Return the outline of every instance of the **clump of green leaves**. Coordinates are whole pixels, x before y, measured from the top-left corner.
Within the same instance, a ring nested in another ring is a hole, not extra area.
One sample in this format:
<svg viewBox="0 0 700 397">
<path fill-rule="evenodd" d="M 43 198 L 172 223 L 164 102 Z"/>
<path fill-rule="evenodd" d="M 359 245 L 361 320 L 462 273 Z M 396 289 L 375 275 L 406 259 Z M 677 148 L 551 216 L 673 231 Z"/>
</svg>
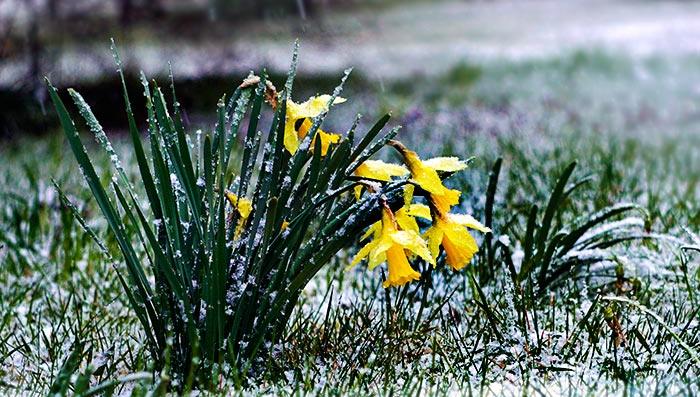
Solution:
<svg viewBox="0 0 700 397">
<path fill-rule="evenodd" d="M 223 96 L 218 105 L 215 131 L 194 136 L 186 133 L 172 83 L 173 106 L 170 110 L 160 86 L 141 75 L 147 104 L 149 151 L 144 147 L 132 111 L 126 87 L 124 93 L 131 137 L 139 173 L 137 185 L 145 191 L 148 210 L 144 210 L 137 187 L 125 172 L 104 131 L 80 93 L 68 90 L 82 117 L 112 161 L 115 172 L 107 191 L 84 146 L 79 134 L 56 89 L 48 83 L 51 96 L 72 150 L 87 182 L 119 246 L 124 266 L 115 258 L 113 262 L 131 306 L 144 329 L 150 354 L 156 369 L 168 371 L 172 386 L 180 390 L 212 387 L 223 376 L 241 380 L 257 369 L 264 352 L 270 352 L 282 333 L 298 297 L 308 282 L 344 245 L 380 216 L 379 197 L 394 197 L 404 183 L 387 183 L 380 191 L 357 202 L 349 192 L 358 184 L 349 179 L 355 169 L 395 135 L 398 128 L 378 137 L 390 117 L 383 117 L 356 143 L 354 123 L 344 138 L 327 150 L 321 150 L 321 139 L 313 140 L 327 113 L 328 107 L 314 120 L 293 155 L 284 148 L 287 103 L 291 98 L 296 61 L 296 50 L 287 81 L 274 111 L 267 135 L 259 132 L 259 121 L 271 89 L 264 76 L 249 76 L 227 101 Z M 112 254 L 75 209 L 74 215 L 110 258 Z M 328 106 L 338 97 L 342 83 L 329 99 Z M 117 50 L 113 51 L 124 83 Z"/>
</svg>

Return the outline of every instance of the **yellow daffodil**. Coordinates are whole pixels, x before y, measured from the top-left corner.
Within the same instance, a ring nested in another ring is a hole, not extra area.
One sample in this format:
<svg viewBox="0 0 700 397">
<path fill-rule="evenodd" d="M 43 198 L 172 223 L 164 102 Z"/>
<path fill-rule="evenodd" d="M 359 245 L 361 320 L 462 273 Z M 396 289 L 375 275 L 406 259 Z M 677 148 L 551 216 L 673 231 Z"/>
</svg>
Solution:
<svg viewBox="0 0 700 397">
<path fill-rule="evenodd" d="M 365 178 L 382 181 L 391 181 L 393 176 L 402 176 L 408 174 L 409 170 L 405 167 L 401 165 L 388 163 L 378 160 L 367 160 L 359 165 L 354 172 L 354 175 Z M 356 186 L 354 190 L 356 198 L 358 201 L 362 190 L 362 186 Z"/>
<path fill-rule="evenodd" d="M 428 247 L 433 257 L 439 256 L 439 247 L 441 244 L 446 254 L 446 263 L 450 266 L 452 270 L 459 270 L 465 267 L 469 262 L 478 249 L 476 242 L 466 228 L 469 227 L 487 233 L 491 231 L 471 216 L 462 214 L 455 214 L 445 213 L 434 216 L 432 227 L 424 235 L 428 242 Z"/>
<path fill-rule="evenodd" d="M 310 119 L 315 117 L 328 110 L 328 103 L 331 99 L 331 95 L 319 95 L 299 104 L 290 100 L 287 102 L 285 130 L 284 135 L 284 143 L 285 147 L 291 154 L 295 153 L 299 146 L 300 140 L 304 138 L 313 125 Z M 312 144 L 312 149 L 316 138 L 321 139 L 322 155 L 326 155 L 330 144 L 339 142 L 340 136 L 336 134 L 326 133 L 319 128 Z M 333 104 L 345 102 L 344 98 L 336 97 Z M 297 121 L 301 122 L 297 130 Z"/>
<path fill-rule="evenodd" d="M 363 258 L 368 257 L 370 270 L 386 261 L 388 265 L 388 278 L 383 284 L 384 288 L 404 285 L 409 282 L 420 279 L 420 274 L 411 267 L 407 259 L 405 250 L 411 251 L 434 265 L 434 260 L 429 251 L 424 240 L 413 230 L 399 230 L 391 211 L 385 203 L 383 203 L 381 228 L 381 233 L 372 241 L 363 247 L 355 256 L 348 269 L 360 262 Z"/>
<path fill-rule="evenodd" d="M 234 239 L 239 237 L 246 222 L 252 212 L 252 202 L 245 198 L 240 198 L 229 190 L 225 191 L 225 196 L 231 205 L 235 208 L 238 213 L 240 218 L 239 218 L 234 235 Z"/>
<path fill-rule="evenodd" d="M 446 188 L 438 175 L 437 171 L 455 171 L 466 168 L 467 165 L 452 157 L 443 157 L 425 161 L 421 161 L 416 152 L 409 150 L 402 144 L 396 141 L 390 142 L 402 155 L 406 164 L 410 170 L 412 181 L 426 191 L 430 193 L 433 202 L 439 207 L 441 211 L 448 212 L 451 206 L 459 202 L 460 191 Z"/>
</svg>

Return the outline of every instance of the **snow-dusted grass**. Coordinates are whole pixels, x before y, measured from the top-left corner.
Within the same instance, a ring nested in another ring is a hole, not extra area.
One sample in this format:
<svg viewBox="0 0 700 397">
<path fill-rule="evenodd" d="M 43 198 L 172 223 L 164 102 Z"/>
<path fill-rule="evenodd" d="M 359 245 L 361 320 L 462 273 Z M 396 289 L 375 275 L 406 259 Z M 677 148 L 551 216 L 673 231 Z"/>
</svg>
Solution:
<svg viewBox="0 0 700 397">
<path fill-rule="evenodd" d="M 267 370 L 242 390 L 249 395 L 427 394 L 504 395 L 539 394 L 697 395 L 700 345 L 698 254 L 682 245 L 699 245 L 700 207 L 696 90 L 692 88 L 694 60 L 658 60 L 634 61 L 598 54 L 579 54 L 551 61 L 458 68 L 449 78 L 424 85 L 388 87 L 381 101 L 401 104 L 402 139 L 429 154 L 477 155 L 470 169 L 447 180 L 464 191 L 462 210 L 483 221 L 491 211 L 493 238 L 480 240 L 482 251 L 468 268 L 457 273 L 424 269 L 423 281 L 402 289 L 383 290 L 381 271 L 368 272 L 363 266 L 342 272 L 356 248 L 341 252 L 308 284 L 281 345 L 271 349 Z M 160 395 L 160 377 L 150 378 L 143 334 L 113 270 L 54 193 L 49 179 L 54 177 L 115 252 L 116 247 L 72 160 L 60 138 L 18 142 L 0 150 L 0 391 L 4 395 L 73 395 L 71 390 L 51 390 L 52 385 L 88 382 L 119 395 Z M 543 260 L 549 247 L 558 247 L 553 235 L 567 233 L 622 203 L 634 203 L 640 207 L 611 217 L 610 223 L 587 230 L 570 249 L 556 248 L 550 261 Z M 569 163 L 579 160 L 563 187 L 578 186 L 553 208 L 550 231 L 542 242 L 535 237 L 541 232 L 548 202 Z M 118 141 L 114 143 L 128 174 L 134 177 L 137 170 L 128 148 Z M 221 379 L 222 395 L 235 395 L 234 380 Z M 546 274 L 565 269 L 548 283 L 538 281 L 544 264 Z M 492 171 L 498 157 L 503 158 L 497 179 Z M 626 240 L 608 249 L 605 243 L 618 238 Z M 367 104 L 378 105 L 368 92 Z M 97 168 L 108 169 L 108 158 Z M 55 382 L 62 375 L 71 381 Z M 486 198 L 493 191 L 493 205 Z"/>
</svg>

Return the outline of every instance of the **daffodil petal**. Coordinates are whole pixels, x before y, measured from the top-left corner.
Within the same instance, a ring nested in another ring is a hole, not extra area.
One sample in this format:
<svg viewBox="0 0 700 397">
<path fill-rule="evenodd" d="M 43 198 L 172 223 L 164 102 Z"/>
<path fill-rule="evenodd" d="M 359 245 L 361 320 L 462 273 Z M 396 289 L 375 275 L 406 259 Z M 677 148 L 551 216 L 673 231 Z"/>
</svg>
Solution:
<svg viewBox="0 0 700 397">
<path fill-rule="evenodd" d="M 393 176 L 400 176 L 408 174 L 409 172 L 407 168 L 401 165 L 388 163 L 378 160 L 365 160 L 355 171 L 355 175 L 368 178 L 385 181 L 391 181 Z"/>
<path fill-rule="evenodd" d="M 297 150 L 299 146 L 299 139 L 296 132 L 294 127 L 295 121 L 288 119 L 285 124 L 284 139 L 284 145 L 288 152 L 293 155 Z"/>
<path fill-rule="evenodd" d="M 443 238 L 442 244 L 447 256 L 447 264 L 454 270 L 459 270 L 466 266 L 476 252 L 478 252 L 478 246 L 474 239 L 464 226 L 449 221 L 444 228 L 445 234 Z"/>
<path fill-rule="evenodd" d="M 411 204 L 411 205 L 408 211 L 408 214 L 415 217 L 418 217 L 430 220 L 432 219 L 430 209 L 427 205 L 419 203 Z"/>
<path fill-rule="evenodd" d="M 325 132 L 319 129 L 314 137 L 314 146 L 315 144 L 315 139 L 320 138 L 321 140 L 321 144 L 322 156 L 325 156 L 327 153 L 331 143 L 336 144 L 340 139 L 340 135 L 336 134 L 330 133 Z"/>
<path fill-rule="evenodd" d="M 382 228 L 381 221 L 378 221 L 373 224 L 372 224 L 361 238 L 360 241 L 364 241 L 366 239 L 371 235 L 374 235 L 375 239 L 380 237 L 381 232 Z"/>
<path fill-rule="evenodd" d="M 345 269 L 345 271 L 348 271 L 360 262 L 364 257 L 368 256 L 371 251 L 377 243 L 377 241 L 376 240 L 367 244 L 358 251 L 351 262 Z"/>
<path fill-rule="evenodd" d="M 444 234 L 443 230 L 437 225 L 433 225 L 433 226 L 424 233 L 424 238 L 427 242 L 427 246 L 430 253 L 433 258 L 437 259 L 439 256 L 440 250 L 439 248 L 443 238 Z"/>
<path fill-rule="evenodd" d="M 300 140 L 304 139 L 308 133 L 308 132 L 313 126 L 313 124 L 309 118 L 304 118 L 302 122 L 297 131 L 297 135 L 299 139 Z"/>
<path fill-rule="evenodd" d="M 412 180 L 417 184 L 423 189 L 431 193 L 436 194 L 442 194 L 445 188 L 436 171 L 432 169 L 425 167 L 419 167 L 414 171 L 412 173 Z"/>
<path fill-rule="evenodd" d="M 412 204 L 414 194 L 415 186 L 410 184 L 407 184 L 404 188 L 404 206 L 409 209 Z"/>
<path fill-rule="evenodd" d="M 226 198 L 233 207 L 234 207 L 237 205 L 238 201 L 238 196 L 232 192 L 231 192 L 227 190 L 225 193 L 225 196 Z"/>
<path fill-rule="evenodd" d="M 392 240 L 397 244 L 401 245 L 405 249 L 407 249 L 421 257 L 428 262 L 434 265 L 435 261 L 428 248 L 425 241 L 420 235 L 414 232 L 405 230 L 407 231 L 397 231 L 391 235 Z"/>
<path fill-rule="evenodd" d="M 415 218 L 409 215 L 405 206 L 395 213 L 395 219 L 397 223 L 402 230 L 407 230 L 412 231 L 417 234 L 419 233 L 419 228 Z"/>
<path fill-rule="evenodd" d="M 470 215 L 464 214 L 448 214 L 449 219 L 458 224 L 487 233 L 491 232 L 490 228 L 486 227 L 480 222 L 474 218 Z"/>
<path fill-rule="evenodd" d="M 446 254 L 446 262 L 451 268 L 454 271 L 460 270 L 466 266 L 478 250 L 478 248 L 472 236 L 465 230 L 466 235 L 460 240 L 453 240 L 447 232 L 443 239 L 442 244 Z"/>
<path fill-rule="evenodd" d="M 478 251 L 478 247 L 475 241 L 467 229 L 461 225 L 451 222 L 450 221 L 444 229 L 445 236 L 458 245 L 470 250 Z"/>
<path fill-rule="evenodd" d="M 362 185 L 358 185 L 353 188 L 353 189 L 356 200 L 357 201 L 359 201 L 360 200 L 363 188 L 363 186 Z"/>
<path fill-rule="evenodd" d="M 317 116 L 328 109 L 328 104 L 331 99 L 331 95 L 324 94 L 310 98 L 306 101 L 300 104 L 295 104 L 296 106 L 294 113 L 297 118 L 312 118 Z M 334 105 L 345 102 L 346 98 L 336 97 L 333 103 Z"/>
<path fill-rule="evenodd" d="M 252 202 L 245 198 L 240 198 L 229 190 L 225 191 L 225 196 L 231 205 L 236 208 L 240 215 L 242 219 L 248 218 L 252 211 Z"/>
<path fill-rule="evenodd" d="M 252 212 L 252 203 L 248 200 L 244 198 L 239 200 L 238 201 L 237 210 L 243 219 L 247 219 L 250 215 Z"/>
<path fill-rule="evenodd" d="M 441 211 L 445 213 L 449 212 L 451 206 L 458 204 L 461 193 L 459 190 L 448 189 L 443 187 L 444 191 L 440 194 L 431 194 L 431 197 L 434 203 Z"/>
<path fill-rule="evenodd" d="M 375 240 L 377 243 L 370 253 L 368 266 L 370 270 L 374 268 L 385 261 L 386 257 L 385 253 L 393 244 L 393 242 L 389 236 L 383 235 L 381 239 Z"/>
<path fill-rule="evenodd" d="M 451 172 L 455 172 L 468 168 L 467 164 L 458 158 L 456 157 L 437 157 L 432 159 L 424 160 L 422 164 L 437 171 Z"/>
</svg>

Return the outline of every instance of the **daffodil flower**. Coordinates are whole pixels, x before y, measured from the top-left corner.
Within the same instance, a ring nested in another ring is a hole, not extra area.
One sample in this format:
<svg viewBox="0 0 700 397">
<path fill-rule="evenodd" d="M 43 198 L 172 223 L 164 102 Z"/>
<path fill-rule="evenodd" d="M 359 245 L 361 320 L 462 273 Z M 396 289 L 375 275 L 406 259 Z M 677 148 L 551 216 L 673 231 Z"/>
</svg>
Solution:
<svg viewBox="0 0 700 397">
<path fill-rule="evenodd" d="M 458 203 L 461 192 L 458 190 L 449 189 L 444 186 L 437 172 L 442 171 L 454 172 L 466 168 L 466 164 L 453 157 L 441 157 L 425 161 L 421 161 L 417 153 L 408 149 L 402 144 L 396 141 L 389 142 L 401 153 L 411 173 L 411 180 L 430 194 L 433 202 L 439 207 L 441 211 L 448 212 L 451 206 Z"/>
<path fill-rule="evenodd" d="M 388 163 L 378 160 L 366 160 L 355 169 L 354 175 L 365 178 L 382 181 L 391 181 L 393 176 L 402 176 L 408 174 L 409 170 L 405 167 L 401 165 Z M 354 188 L 356 199 L 359 200 L 363 186 L 357 186 Z"/>
<path fill-rule="evenodd" d="M 331 95 L 319 95 L 299 104 L 290 100 L 287 102 L 284 138 L 284 143 L 285 147 L 291 154 L 295 153 L 299 146 L 300 140 L 304 138 L 313 125 L 310 119 L 315 117 L 328 110 L 328 103 L 331 99 Z M 340 135 L 323 132 L 319 127 L 314 138 L 314 144 L 317 137 L 321 140 L 322 156 L 326 154 L 331 143 L 336 143 L 340 140 Z M 344 98 L 336 97 L 333 104 L 345 102 Z M 297 121 L 301 122 L 297 130 Z M 314 147 L 312 142 L 312 148 Z"/>
<path fill-rule="evenodd" d="M 406 250 L 413 252 L 428 262 L 434 265 L 434 260 L 430 253 L 426 244 L 419 234 L 411 230 L 399 230 L 392 213 L 384 201 L 382 210 L 381 233 L 372 241 L 363 247 L 355 256 L 346 270 L 350 269 L 367 256 L 369 260 L 369 268 L 373 269 L 384 261 L 388 263 L 388 278 L 383 284 L 384 288 L 404 285 L 409 282 L 420 279 L 420 274 L 411 267 L 406 256 Z"/>
<path fill-rule="evenodd" d="M 439 256 L 439 247 L 442 246 L 446 254 L 446 263 L 450 266 L 452 270 L 459 270 L 465 267 L 478 250 L 476 242 L 467 229 L 467 227 L 487 233 L 491 230 L 469 215 L 462 214 L 440 213 L 436 213 L 433 217 L 433 226 L 426 232 L 424 236 L 428 242 L 428 247 L 433 257 Z"/>
<path fill-rule="evenodd" d="M 239 215 L 239 218 L 234 235 L 234 239 L 239 237 L 246 222 L 252 212 L 252 202 L 245 198 L 240 198 L 236 195 L 230 191 L 226 190 L 224 195 L 231 205 L 235 208 Z"/>
</svg>

